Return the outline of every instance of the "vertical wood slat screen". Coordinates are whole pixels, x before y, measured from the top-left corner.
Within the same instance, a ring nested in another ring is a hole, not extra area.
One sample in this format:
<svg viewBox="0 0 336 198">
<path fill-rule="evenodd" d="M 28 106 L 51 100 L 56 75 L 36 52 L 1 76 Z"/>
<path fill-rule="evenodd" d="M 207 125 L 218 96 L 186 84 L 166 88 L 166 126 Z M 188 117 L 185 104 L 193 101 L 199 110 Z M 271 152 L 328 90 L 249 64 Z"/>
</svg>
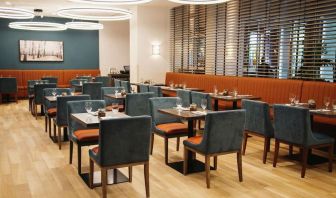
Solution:
<svg viewBox="0 0 336 198">
<path fill-rule="evenodd" d="M 336 82 L 336 14 L 335 10 L 336 0 L 233 0 L 226 3 L 211 5 L 184 5 L 171 9 L 171 66 L 173 72 L 189 72 L 222 75 L 249 76 L 314 80 Z"/>
</svg>

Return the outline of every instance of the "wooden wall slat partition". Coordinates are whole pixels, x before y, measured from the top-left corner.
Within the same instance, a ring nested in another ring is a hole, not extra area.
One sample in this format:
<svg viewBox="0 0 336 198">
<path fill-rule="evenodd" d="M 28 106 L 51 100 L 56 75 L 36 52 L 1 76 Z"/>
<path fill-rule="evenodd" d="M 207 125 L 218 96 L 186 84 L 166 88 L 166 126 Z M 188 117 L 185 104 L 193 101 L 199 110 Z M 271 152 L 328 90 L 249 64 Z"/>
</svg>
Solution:
<svg viewBox="0 0 336 198">
<path fill-rule="evenodd" d="M 9 76 L 18 78 L 17 79 L 18 87 L 18 97 L 23 98 L 23 97 L 27 97 L 27 81 L 30 80 L 36 80 L 40 79 L 45 76 L 53 76 L 58 77 L 58 87 L 69 87 L 69 81 L 74 78 L 78 75 L 87 75 L 96 76 L 100 74 L 100 70 L 98 69 L 94 69 L 96 70 L 0 70 L 0 76 L 4 76 L 5 77 Z"/>
</svg>

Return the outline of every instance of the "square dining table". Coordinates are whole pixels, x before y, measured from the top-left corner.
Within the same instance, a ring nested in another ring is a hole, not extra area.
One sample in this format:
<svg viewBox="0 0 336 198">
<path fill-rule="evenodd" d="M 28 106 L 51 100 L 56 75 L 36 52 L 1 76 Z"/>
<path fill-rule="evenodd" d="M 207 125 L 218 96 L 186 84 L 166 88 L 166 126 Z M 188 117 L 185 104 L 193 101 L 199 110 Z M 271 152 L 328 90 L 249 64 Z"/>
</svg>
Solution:
<svg viewBox="0 0 336 198">
<path fill-rule="evenodd" d="M 217 111 L 218 111 L 219 107 L 218 106 L 218 102 L 219 100 L 224 101 L 232 102 L 232 109 L 236 109 L 238 108 L 237 104 L 239 100 L 240 101 L 244 99 L 256 100 L 260 100 L 262 98 L 258 96 L 248 95 L 244 95 L 230 96 L 232 95 L 225 96 L 217 94 L 210 93 L 211 98 L 214 99 L 214 110 Z"/>
</svg>

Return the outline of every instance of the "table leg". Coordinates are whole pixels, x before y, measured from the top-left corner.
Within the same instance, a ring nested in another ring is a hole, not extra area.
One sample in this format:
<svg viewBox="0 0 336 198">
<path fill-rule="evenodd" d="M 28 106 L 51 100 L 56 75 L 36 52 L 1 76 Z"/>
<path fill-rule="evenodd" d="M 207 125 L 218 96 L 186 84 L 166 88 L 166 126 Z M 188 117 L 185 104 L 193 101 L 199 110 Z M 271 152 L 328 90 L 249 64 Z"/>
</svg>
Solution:
<svg viewBox="0 0 336 198">
<path fill-rule="evenodd" d="M 233 110 L 237 109 L 238 108 L 237 105 L 237 101 L 233 101 Z"/>
<path fill-rule="evenodd" d="M 68 129 L 67 131 L 68 127 L 64 127 L 63 132 L 64 133 L 63 138 L 64 141 L 68 141 L 69 140 L 68 137 Z"/>
<path fill-rule="evenodd" d="M 218 99 L 214 99 L 214 110 L 217 111 L 218 111 L 219 107 L 218 106 Z"/>
</svg>

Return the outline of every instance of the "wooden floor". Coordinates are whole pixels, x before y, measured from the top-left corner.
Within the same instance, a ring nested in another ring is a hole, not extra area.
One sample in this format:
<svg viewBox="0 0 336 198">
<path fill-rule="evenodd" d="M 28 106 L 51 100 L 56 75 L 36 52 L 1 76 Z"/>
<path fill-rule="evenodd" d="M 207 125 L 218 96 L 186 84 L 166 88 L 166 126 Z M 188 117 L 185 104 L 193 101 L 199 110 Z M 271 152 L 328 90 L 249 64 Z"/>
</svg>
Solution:
<svg viewBox="0 0 336 198">
<path fill-rule="evenodd" d="M 268 157 L 267 164 L 262 164 L 261 160 L 263 147 L 261 139 L 253 137 L 249 139 L 246 154 L 243 158 L 243 174 L 244 180 L 241 184 L 238 179 L 235 154 L 220 157 L 218 171 L 211 171 L 211 189 L 206 189 L 204 172 L 185 176 L 164 165 L 163 150 L 163 139 L 156 136 L 153 154 L 150 159 L 150 187 L 151 197 L 167 198 L 180 197 L 190 198 L 219 197 L 315 197 L 336 197 L 336 170 L 332 173 L 327 172 L 327 163 L 308 167 L 305 180 L 300 178 L 300 164 L 295 161 L 287 161 L 284 157 L 280 157 L 277 169 L 272 167 L 272 163 L 274 146 L 272 141 L 271 152 Z M 61 152 L 56 144 L 52 143 L 44 129 L 44 117 L 39 117 L 37 121 L 28 111 L 28 101 L 19 101 L 19 103 L 0 104 L 0 198 L 22 197 L 100 197 L 102 188 L 92 190 L 87 187 L 77 174 L 77 165 L 75 160 L 73 165 L 69 165 L 68 161 L 69 155 L 69 143 L 63 143 Z M 145 197 L 145 191 L 143 173 L 143 166 L 133 168 L 133 182 L 108 186 L 108 197 Z M 180 152 L 175 151 L 175 140 L 171 140 L 169 153 L 171 161 L 182 160 L 182 148 Z M 82 151 L 84 171 L 88 171 L 88 155 L 87 148 Z M 283 145 L 279 156 L 283 156 L 288 152 Z M 127 169 L 122 169 L 123 173 L 127 173 Z M 75 151 L 73 159 L 77 159 Z"/>
</svg>

